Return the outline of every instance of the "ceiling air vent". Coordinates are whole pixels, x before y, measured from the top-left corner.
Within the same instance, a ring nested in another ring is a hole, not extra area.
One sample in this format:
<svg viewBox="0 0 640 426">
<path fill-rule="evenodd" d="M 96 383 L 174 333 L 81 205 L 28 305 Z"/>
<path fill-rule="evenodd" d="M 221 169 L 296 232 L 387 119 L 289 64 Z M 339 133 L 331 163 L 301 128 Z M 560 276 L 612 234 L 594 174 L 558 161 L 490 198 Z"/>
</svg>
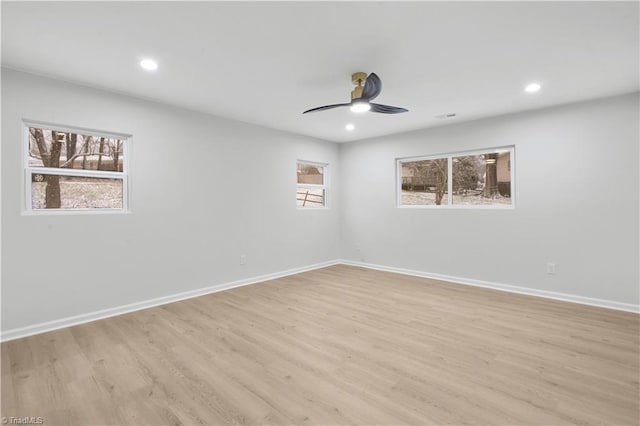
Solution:
<svg viewBox="0 0 640 426">
<path fill-rule="evenodd" d="M 457 114 L 455 113 L 446 113 L 448 114 L 443 114 L 435 116 L 436 119 L 448 119 L 456 117 Z"/>
</svg>

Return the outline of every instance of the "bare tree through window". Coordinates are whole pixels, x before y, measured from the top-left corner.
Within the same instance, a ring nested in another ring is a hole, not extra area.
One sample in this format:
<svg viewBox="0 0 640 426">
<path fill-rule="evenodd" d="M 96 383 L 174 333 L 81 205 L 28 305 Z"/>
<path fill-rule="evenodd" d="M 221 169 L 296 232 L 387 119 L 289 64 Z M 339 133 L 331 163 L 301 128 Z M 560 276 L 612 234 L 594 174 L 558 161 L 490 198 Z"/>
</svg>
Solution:
<svg viewBox="0 0 640 426">
<path fill-rule="evenodd" d="M 513 206 L 512 187 L 513 173 L 512 169 L 513 157 L 513 147 L 497 149 L 472 152 L 465 154 L 452 154 L 429 158 L 422 158 L 399 160 L 398 164 L 400 184 L 399 206 Z"/>
<path fill-rule="evenodd" d="M 446 197 L 448 185 L 448 163 L 447 158 L 438 158 L 433 159 L 405 162 L 402 163 L 402 204 L 407 205 L 437 205 L 448 204 L 448 197 Z"/>
<path fill-rule="evenodd" d="M 511 205 L 511 173 L 510 169 L 511 159 L 511 153 L 508 149 L 499 151 L 473 155 L 457 156 L 452 157 L 453 169 L 453 205 Z"/>
<path fill-rule="evenodd" d="M 126 176 L 125 169 L 126 139 L 86 133 L 82 131 L 65 131 L 41 126 L 29 125 L 27 129 L 27 148 L 28 155 L 26 166 L 28 170 L 30 209 L 34 210 L 49 209 L 73 210 L 78 209 L 124 209 Z"/>
</svg>

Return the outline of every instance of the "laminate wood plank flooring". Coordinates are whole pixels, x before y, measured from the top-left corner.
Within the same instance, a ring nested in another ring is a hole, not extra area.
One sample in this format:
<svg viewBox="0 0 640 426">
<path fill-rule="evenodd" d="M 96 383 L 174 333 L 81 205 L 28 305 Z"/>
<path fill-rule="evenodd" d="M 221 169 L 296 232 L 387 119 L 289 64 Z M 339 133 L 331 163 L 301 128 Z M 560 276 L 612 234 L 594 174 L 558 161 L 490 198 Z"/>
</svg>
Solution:
<svg viewBox="0 0 640 426">
<path fill-rule="evenodd" d="M 450 424 L 501 425 L 639 425 L 639 315 L 617 311 L 341 265 L 337 265 L 254 285 L 230 290 L 8 342 L 2 343 L 2 417 L 41 417 L 45 425 L 189 425 L 193 424 L 354 425 L 441 425 Z"/>
</svg>

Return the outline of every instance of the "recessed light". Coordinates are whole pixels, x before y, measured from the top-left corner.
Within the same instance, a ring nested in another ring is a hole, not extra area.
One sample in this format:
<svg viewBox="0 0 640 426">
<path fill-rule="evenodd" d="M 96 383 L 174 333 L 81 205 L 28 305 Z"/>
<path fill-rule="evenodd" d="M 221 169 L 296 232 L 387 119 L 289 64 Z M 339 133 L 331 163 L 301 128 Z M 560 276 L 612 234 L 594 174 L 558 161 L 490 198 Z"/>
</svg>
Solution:
<svg viewBox="0 0 640 426">
<path fill-rule="evenodd" d="M 153 71 L 157 69 L 159 67 L 158 66 L 157 62 L 151 59 L 144 59 L 140 61 L 140 66 L 144 69 L 149 71 Z"/>
<path fill-rule="evenodd" d="M 361 102 L 354 102 L 350 108 L 352 112 L 356 112 L 357 113 L 362 112 L 369 111 L 371 107 L 369 103 L 360 101 Z"/>
<path fill-rule="evenodd" d="M 350 123 L 346 125 L 345 128 L 348 131 L 353 131 L 355 128 L 356 127 L 352 124 Z"/>
<path fill-rule="evenodd" d="M 541 85 L 538 83 L 531 83 L 527 85 L 524 90 L 528 93 L 533 93 L 537 92 L 541 89 Z"/>
</svg>

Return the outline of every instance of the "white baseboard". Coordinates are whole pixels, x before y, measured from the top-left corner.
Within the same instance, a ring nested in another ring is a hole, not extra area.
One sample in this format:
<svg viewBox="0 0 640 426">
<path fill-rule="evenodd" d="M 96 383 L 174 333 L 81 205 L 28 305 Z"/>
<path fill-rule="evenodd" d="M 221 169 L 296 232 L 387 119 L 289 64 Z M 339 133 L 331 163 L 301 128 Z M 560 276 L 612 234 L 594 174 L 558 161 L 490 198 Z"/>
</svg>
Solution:
<svg viewBox="0 0 640 426">
<path fill-rule="evenodd" d="M 0 339 L 3 342 L 64 328 L 89 322 L 149 308 L 234 288 L 255 284 L 300 273 L 330 266 L 340 263 L 338 259 L 270 274 L 215 285 L 204 288 L 189 291 L 106 309 L 46 322 L 9 330 L 2 332 Z"/>
<path fill-rule="evenodd" d="M 473 279 L 419 271 L 355 261 L 341 259 L 338 263 L 348 265 L 383 271 L 444 281 L 473 286 L 486 288 L 527 295 L 535 296 L 569 302 L 618 310 L 636 313 L 640 313 L 640 306 L 626 303 L 602 299 L 592 298 L 581 296 L 517 286 L 503 284 Z"/>
<path fill-rule="evenodd" d="M 438 280 L 461 284 L 553 299 L 569 302 L 601 307 L 630 312 L 640 313 L 640 306 L 636 305 L 607 300 L 534 289 L 446 275 L 373 264 L 348 260 L 334 260 L 269 274 L 215 285 L 208 287 L 175 294 L 79 315 L 9 330 L 1 333 L 0 340 L 3 342 L 55 330 L 136 311 L 230 289 L 259 283 L 321 268 L 341 264 Z"/>
</svg>

